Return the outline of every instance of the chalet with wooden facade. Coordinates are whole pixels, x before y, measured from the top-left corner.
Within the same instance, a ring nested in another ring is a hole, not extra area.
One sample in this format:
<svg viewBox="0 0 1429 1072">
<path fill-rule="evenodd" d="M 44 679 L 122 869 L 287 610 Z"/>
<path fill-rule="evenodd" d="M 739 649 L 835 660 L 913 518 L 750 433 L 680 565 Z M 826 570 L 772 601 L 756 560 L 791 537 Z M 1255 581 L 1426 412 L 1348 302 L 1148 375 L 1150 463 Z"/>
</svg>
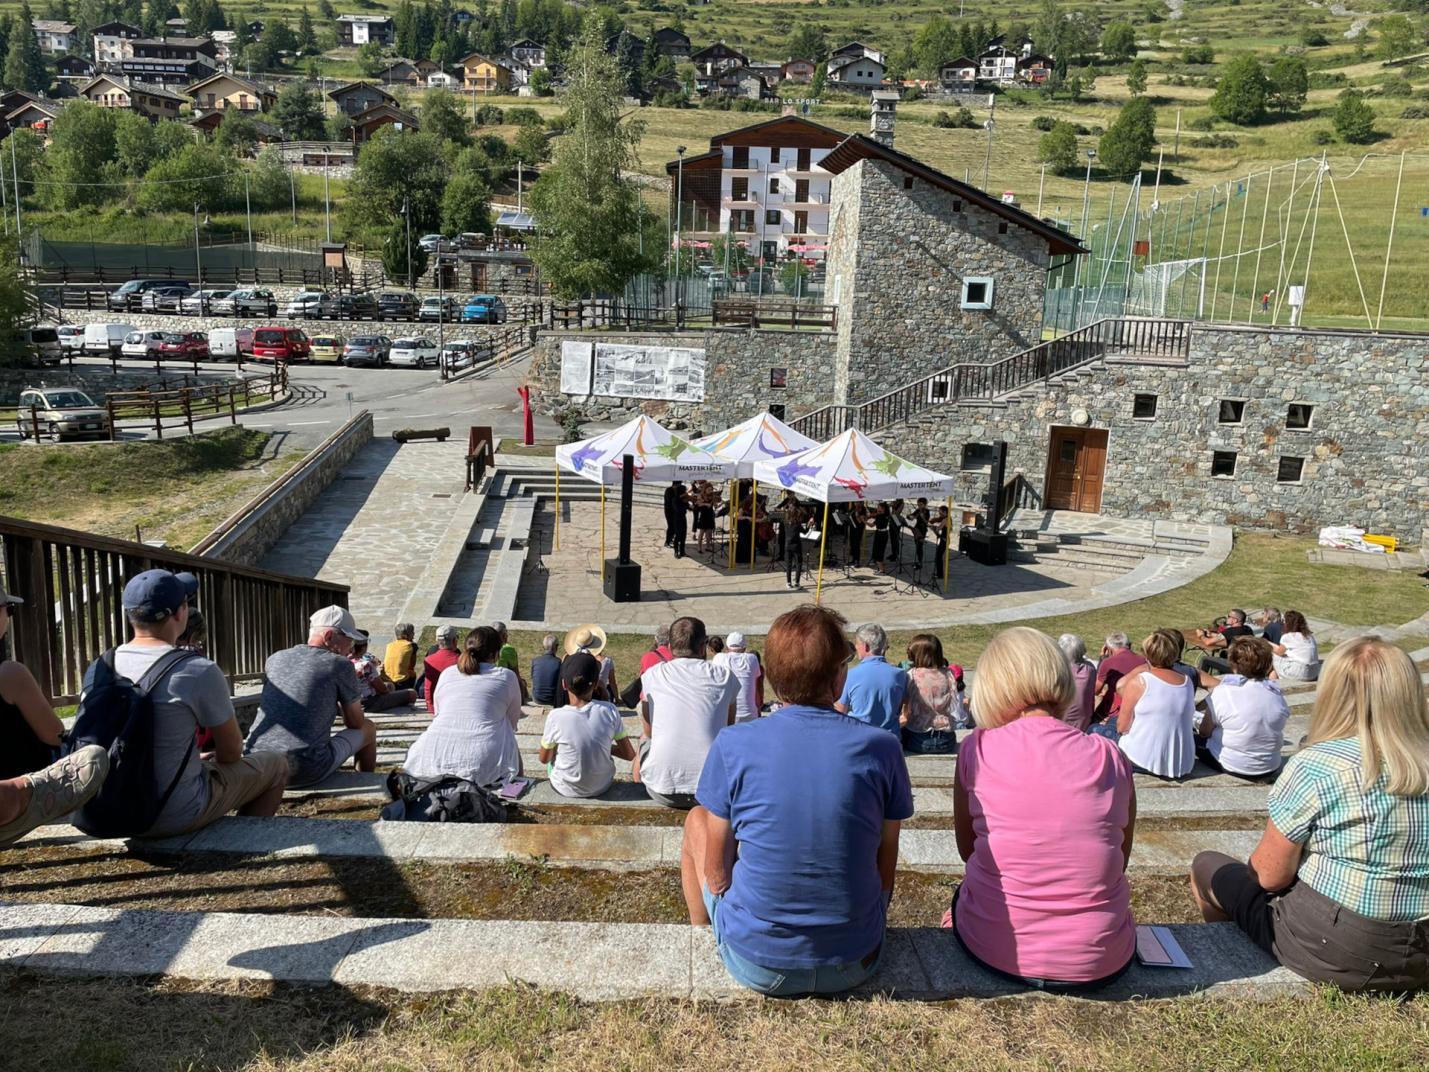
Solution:
<svg viewBox="0 0 1429 1072">
<path fill-rule="evenodd" d="M 131 41 L 145 37 L 140 27 L 118 21 L 113 21 L 96 26 L 91 32 L 94 61 L 103 69 L 124 59 L 132 57 Z"/>
<path fill-rule="evenodd" d="M 681 31 L 671 27 L 666 27 L 655 31 L 651 39 L 652 46 L 661 54 L 669 57 L 677 63 L 689 60 L 692 54 L 691 41 L 688 35 Z"/>
<path fill-rule="evenodd" d="M 246 112 L 266 112 L 274 105 L 277 95 L 271 88 L 235 75 L 221 73 L 212 75 L 188 87 L 184 93 L 193 100 L 195 108 L 206 112 L 218 110 L 222 111 L 231 109 Z"/>
<path fill-rule="evenodd" d="M 380 104 L 398 105 L 398 101 L 389 93 L 377 86 L 366 82 L 352 82 L 327 93 L 329 98 L 343 115 L 354 117 Z"/>
<path fill-rule="evenodd" d="M 383 102 L 352 118 L 351 135 L 354 145 L 359 145 L 367 141 L 378 131 L 385 127 L 392 127 L 398 130 L 407 130 L 416 131 L 420 129 L 419 120 L 415 115 L 395 105 Z"/>
<path fill-rule="evenodd" d="M 463 88 L 477 93 L 492 94 L 509 92 L 512 85 L 512 70 L 510 66 L 498 60 L 490 58 L 478 53 L 472 53 L 460 61 L 463 72 Z"/>
<path fill-rule="evenodd" d="M 180 107 L 186 102 L 184 98 L 160 86 L 131 81 L 110 73 L 101 73 L 79 88 L 80 96 L 102 107 L 130 109 L 153 120 L 178 118 Z"/>
<path fill-rule="evenodd" d="M 747 66 L 750 59 L 742 53 L 721 41 L 691 54 L 690 61 L 694 64 L 697 75 L 711 77 L 731 68 Z"/>
</svg>

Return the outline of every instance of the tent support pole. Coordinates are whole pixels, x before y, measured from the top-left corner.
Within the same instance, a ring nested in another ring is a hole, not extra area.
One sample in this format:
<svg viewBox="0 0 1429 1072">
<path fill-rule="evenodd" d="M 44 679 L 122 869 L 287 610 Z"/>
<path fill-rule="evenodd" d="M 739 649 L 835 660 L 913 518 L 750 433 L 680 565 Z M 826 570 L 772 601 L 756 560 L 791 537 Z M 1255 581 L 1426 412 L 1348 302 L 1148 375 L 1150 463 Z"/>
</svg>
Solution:
<svg viewBox="0 0 1429 1072">
<path fill-rule="evenodd" d="M 756 478 L 752 482 L 751 505 L 751 541 L 749 567 L 752 573 L 755 567 L 758 524 L 758 482 Z"/>
<path fill-rule="evenodd" d="M 818 571 L 816 586 L 816 605 L 821 604 L 821 589 L 828 529 L 830 504 L 826 500 L 823 518 L 823 524 L 821 528 Z"/>
<path fill-rule="evenodd" d="M 555 550 L 560 551 L 560 492 L 559 463 L 554 466 L 555 474 L 555 517 L 554 544 Z"/>
<path fill-rule="evenodd" d="M 951 540 L 952 524 L 951 526 L 953 500 L 950 495 L 946 501 L 946 509 L 947 513 L 946 522 L 947 531 L 945 541 L 943 587 L 943 592 L 946 596 L 948 588 L 950 568 Z"/>
<path fill-rule="evenodd" d="M 606 492 L 605 485 L 601 482 L 600 489 L 600 555 L 601 569 L 600 567 L 602 591 L 604 591 L 606 576 L 606 553 L 605 546 L 606 524 Z"/>
<path fill-rule="evenodd" d="M 733 570 L 735 566 L 735 532 L 737 525 L 737 504 L 735 500 L 736 490 L 736 481 L 730 480 L 727 487 L 727 560 L 729 569 Z"/>
</svg>

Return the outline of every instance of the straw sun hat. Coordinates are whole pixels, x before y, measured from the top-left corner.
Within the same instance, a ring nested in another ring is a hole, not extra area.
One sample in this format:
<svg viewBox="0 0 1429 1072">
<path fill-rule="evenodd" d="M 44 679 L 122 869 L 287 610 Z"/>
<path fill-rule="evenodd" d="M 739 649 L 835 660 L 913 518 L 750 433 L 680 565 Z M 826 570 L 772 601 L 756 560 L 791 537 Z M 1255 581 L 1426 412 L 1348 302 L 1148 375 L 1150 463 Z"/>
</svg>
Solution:
<svg viewBox="0 0 1429 1072">
<path fill-rule="evenodd" d="M 583 648 L 596 655 L 602 652 L 607 642 L 607 636 L 605 632 L 599 625 L 587 624 L 572 629 L 566 636 L 564 642 L 564 650 L 567 655 L 571 655 Z"/>
</svg>

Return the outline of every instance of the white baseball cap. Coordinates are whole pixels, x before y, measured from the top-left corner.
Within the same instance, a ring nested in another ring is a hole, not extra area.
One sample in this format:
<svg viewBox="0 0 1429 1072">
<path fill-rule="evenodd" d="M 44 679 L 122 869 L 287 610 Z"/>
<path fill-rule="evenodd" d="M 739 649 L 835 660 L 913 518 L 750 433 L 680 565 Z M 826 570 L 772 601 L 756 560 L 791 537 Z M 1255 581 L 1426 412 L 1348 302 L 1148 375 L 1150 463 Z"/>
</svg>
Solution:
<svg viewBox="0 0 1429 1072">
<path fill-rule="evenodd" d="M 310 633 L 325 629 L 334 629 L 354 640 L 360 641 L 367 638 L 356 628 L 354 619 L 348 610 L 336 605 L 330 605 L 319 610 L 310 617 Z"/>
<path fill-rule="evenodd" d="M 745 638 L 742 632 L 735 631 L 728 634 L 725 641 L 727 648 L 743 648 L 745 645 Z"/>
</svg>

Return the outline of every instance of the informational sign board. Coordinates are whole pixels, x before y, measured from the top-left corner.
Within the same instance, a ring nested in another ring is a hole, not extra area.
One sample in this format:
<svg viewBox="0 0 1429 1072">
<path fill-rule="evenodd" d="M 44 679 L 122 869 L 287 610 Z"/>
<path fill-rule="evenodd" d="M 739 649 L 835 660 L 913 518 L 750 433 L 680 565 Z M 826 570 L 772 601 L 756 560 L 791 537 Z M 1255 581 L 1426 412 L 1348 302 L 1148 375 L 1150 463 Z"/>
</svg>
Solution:
<svg viewBox="0 0 1429 1072">
<path fill-rule="evenodd" d="M 704 401 L 705 349 L 597 343 L 595 347 L 593 380 L 591 393 L 596 395 L 677 401 L 700 402 Z"/>
<path fill-rule="evenodd" d="M 578 341 L 563 340 L 561 351 L 561 370 L 560 389 L 562 393 L 585 396 L 591 393 L 593 354 L 594 343 Z"/>
</svg>

